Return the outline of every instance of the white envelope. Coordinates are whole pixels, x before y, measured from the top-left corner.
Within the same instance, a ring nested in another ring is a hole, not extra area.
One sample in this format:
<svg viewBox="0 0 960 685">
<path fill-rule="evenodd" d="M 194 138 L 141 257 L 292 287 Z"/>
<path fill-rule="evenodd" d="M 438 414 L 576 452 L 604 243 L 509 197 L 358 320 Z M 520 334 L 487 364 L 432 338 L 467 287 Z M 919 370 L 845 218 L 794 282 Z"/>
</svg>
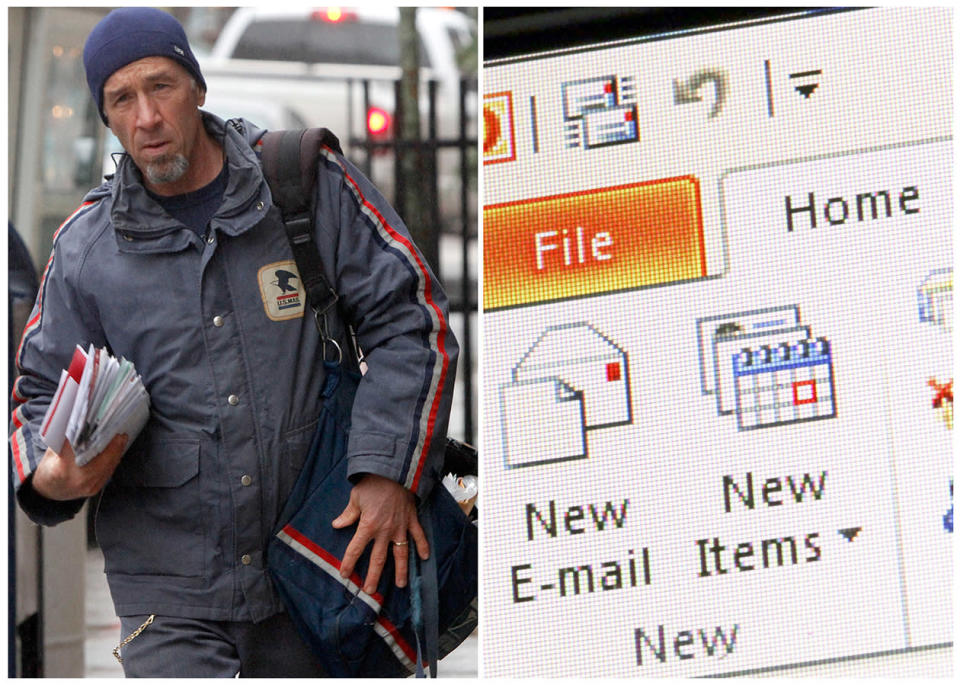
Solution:
<svg viewBox="0 0 960 685">
<path fill-rule="evenodd" d="M 76 397 L 78 386 L 77 382 L 68 374 L 67 370 L 63 370 L 57 390 L 42 421 L 40 435 L 45 444 L 58 454 L 62 451 L 67 425 L 70 415 L 69 409 L 73 406 Z"/>
<path fill-rule="evenodd" d="M 82 372 L 76 397 L 66 429 L 66 438 L 75 446 L 86 416 L 89 399 L 91 384 L 95 383 L 94 374 L 98 367 L 95 363 L 95 349 L 91 343 L 87 353 L 87 360 Z"/>
<path fill-rule="evenodd" d="M 82 467 L 104 450 L 112 439 L 119 434 L 125 434 L 129 437 L 124 453 L 129 449 L 148 421 L 150 413 L 149 397 L 144 388 L 139 383 L 139 376 L 135 381 L 129 381 L 124 392 L 126 396 L 121 400 L 92 437 L 90 442 L 76 453 L 76 463 Z"/>
<path fill-rule="evenodd" d="M 585 426 L 586 430 L 629 424 L 632 420 L 631 393 L 626 352 L 614 342 L 589 324 L 583 322 L 549 327 L 512 370 L 513 381 L 520 382 L 554 377 L 582 394 L 585 413 Z"/>
<path fill-rule="evenodd" d="M 557 378 L 542 378 L 505 384 L 500 389 L 504 457 L 506 468 L 511 468 L 586 458 L 587 454 L 584 424 L 584 412 L 583 395 Z"/>
</svg>

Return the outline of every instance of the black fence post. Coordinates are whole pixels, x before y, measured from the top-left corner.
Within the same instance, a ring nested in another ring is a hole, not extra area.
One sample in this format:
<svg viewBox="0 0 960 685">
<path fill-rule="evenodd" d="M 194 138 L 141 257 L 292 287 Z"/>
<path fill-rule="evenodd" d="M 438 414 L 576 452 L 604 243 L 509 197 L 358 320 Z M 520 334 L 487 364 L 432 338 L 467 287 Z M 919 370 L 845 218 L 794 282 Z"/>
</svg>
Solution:
<svg viewBox="0 0 960 685">
<path fill-rule="evenodd" d="M 429 218 L 432 225 L 431 233 L 436 237 L 436 249 L 434 253 L 437 262 L 431 264 L 439 272 L 439 237 L 442 231 L 439 201 L 438 135 L 437 128 L 437 81 L 431 79 L 428 84 L 428 135 L 423 144 L 426 148 L 426 154 L 421 155 L 424 165 L 424 188 L 428 193 Z"/>
<path fill-rule="evenodd" d="M 467 442 L 472 443 L 474 439 L 473 402 L 473 351 L 471 341 L 472 324 L 471 319 L 478 305 L 476 288 L 472 288 L 469 273 L 469 243 L 471 239 L 470 230 L 469 175 L 470 142 L 467 137 L 467 116 L 466 99 L 467 83 L 465 79 L 460 79 L 458 96 L 459 126 L 459 133 L 457 142 L 460 160 L 461 256 L 462 277 L 461 282 L 461 297 L 464 325 L 464 340 L 461 345 L 464 370 L 464 435 Z M 472 141 L 474 148 L 478 141 Z"/>
<path fill-rule="evenodd" d="M 407 221 L 408 217 L 406 205 L 406 180 L 403 170 L 402 159 L 405 153 L 405 141 L 402 136 L 405 115 L 401 90 L 403 85 L 398 79 L 394 84 L 394 100 L 395 104 L 394 113 L 393 139 L 394 167 L 394 207 L 401 218 Z"/>
<path fill-rule="evenodd" d="M 362 82 L 363 102 L 363 125 L 362 129 L 363 133 L 363 147 L 365 152 L 362 169 L 365 176 L 369 178 L 371 176 L 372 168 L 373 143 L 367 123 L 367 118 L 370 108 L 370 83 L 369 79 L 364 78 Z M 353 122 L 351 122 L 350 126 L 352 131 Z"/>
</svg>

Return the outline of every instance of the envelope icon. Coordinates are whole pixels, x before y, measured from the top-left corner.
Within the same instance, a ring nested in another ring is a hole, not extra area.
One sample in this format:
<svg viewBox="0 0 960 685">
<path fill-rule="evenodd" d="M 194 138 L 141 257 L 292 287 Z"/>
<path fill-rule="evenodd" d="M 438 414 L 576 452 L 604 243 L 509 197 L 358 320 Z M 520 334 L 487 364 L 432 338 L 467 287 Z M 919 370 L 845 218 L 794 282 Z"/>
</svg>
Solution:
<svg viewBox="0 0 960 685">
<path fill-rule="evenodd" d="M 502 415 L 503 443 L 506 469 L 585 458 L 587 454 L 584 421 L 583 394 L 556 378 L 542 378 L 528 381 L 508 383 L 500 388 L 500 399 Z"/>
<path fill-rule="evenodd" d="M 519 383 L 543 379 L 557 379 L 565 386 L 581 394 L 584 408 L 584 429 L 588 430 L 628 424 L 632 421 L 631 396 L 626 353 L 616 343 L 589 324 L 582 322 L 548 327 L 512 370 L 513 381 Z"/>
</svg>

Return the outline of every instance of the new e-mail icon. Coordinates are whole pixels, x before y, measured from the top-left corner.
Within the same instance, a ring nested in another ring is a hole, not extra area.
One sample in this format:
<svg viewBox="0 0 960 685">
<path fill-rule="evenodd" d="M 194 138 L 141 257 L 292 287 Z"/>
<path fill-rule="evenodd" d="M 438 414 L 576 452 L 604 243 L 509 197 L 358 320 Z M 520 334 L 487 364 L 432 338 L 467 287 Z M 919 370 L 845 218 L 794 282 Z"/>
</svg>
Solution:
<svg viewBox="0 0 960 685">
<path fill-rule="evenodd" d="M 506 468 L 512 468 L 585 458 L 587 454 L 584 421 L 583 393 L 575 390 L 557 378 L 543 378 L 529 381 L 509 383 L 501 387 L 501 407 L 503 418 L 503 442 Z"/>
<path fill-rule="evenodd" d="M 587 322 L 548 327 L 511 371 L 511 382 L 501 388 L 506 463 L 508 467 L 532 465 L 587 457 L 585 432 L 632 423 L 632 404 L 626 351 Z M 557 432 L 550 440 L 557 440 L 565 449 L 553 453 L 542 438 L 539 445 L 522 443 L 517 437 L 531 430 L 540 435 Z M 518 423 L 534 421 L 534 426 L 521 430 Z M 537 408 L 530 407 L 531 401 L 540 404 Z"/>
<path fill-rule="evenodd" d="M 543 378 L 557 378 L 584 395 L 585 429 L 604 428 L 631 423 L 632 415 L 626 353 L 616 343 L 589 324 L 582 322 L 548 327 L 512 370 L 513 381 L 518 382 Z"/>
</svg>

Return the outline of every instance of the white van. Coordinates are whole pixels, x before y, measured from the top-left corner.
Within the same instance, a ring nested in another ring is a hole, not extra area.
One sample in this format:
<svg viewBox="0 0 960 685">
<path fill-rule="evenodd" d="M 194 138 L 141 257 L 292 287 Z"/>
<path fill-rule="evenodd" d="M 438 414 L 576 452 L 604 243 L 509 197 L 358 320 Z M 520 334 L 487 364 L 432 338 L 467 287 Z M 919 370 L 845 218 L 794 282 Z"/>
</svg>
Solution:
<svg viewBox="0 0 960 685">
<path fill-rule="evenodd" d="M 210 91 L 217 89 L 284 104 L 298 113 L 310 125 L 328 127 L 341 137 L 341 142 L 349 146 L 349 138 L 367 133 L 376 137 L 391 137 L 395 97 L 391 82 L 400 77 L 398 36 L 399 10 L 395 7 L 376 6 L 352 8 L 247 7 L 238 9 L 226 23 L 208 58 L 200 63 Z M 417 14 L 422 78 L 439 81 L 438 123 L 441 135 L 455 135 L 455 98 L 460 71 L 457 64 L 457 52 L 471 41 L 476 25 L 467 15 L 451 9 L 419 8 Z M 370 80 L 366 95 L 363 91 L 363 80 Z M 425 87 L 421 99 L 425 102 Z"/>
</svg>

